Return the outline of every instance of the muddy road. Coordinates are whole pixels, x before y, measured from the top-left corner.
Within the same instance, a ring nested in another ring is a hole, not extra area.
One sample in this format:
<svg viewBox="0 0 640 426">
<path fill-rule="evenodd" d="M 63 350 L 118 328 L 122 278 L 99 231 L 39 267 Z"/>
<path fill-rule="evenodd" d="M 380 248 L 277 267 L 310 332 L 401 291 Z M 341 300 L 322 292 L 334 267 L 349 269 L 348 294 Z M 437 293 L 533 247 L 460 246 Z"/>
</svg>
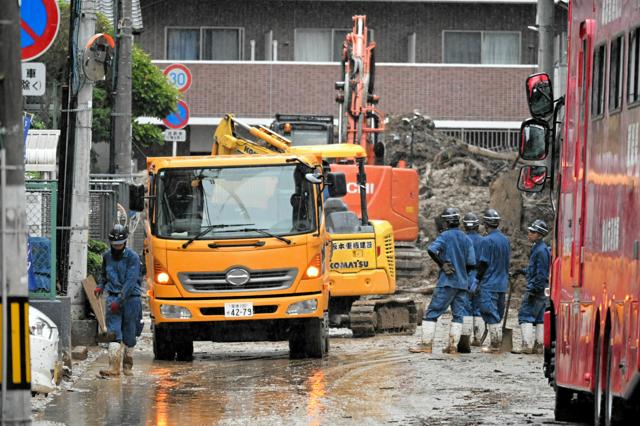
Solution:
<svg viewBox="0 0 640 426">
<path fill-rule="evenodd" d="M 34 413 L 34 420 L 48 424 L 87 425 L 117 424 L 172 425 L 264 425 L 285 424 L 336 425 L 413 424 L 417 425 L 536 424 L 553 424 L 553 392 L 542 375 L 540 355 L 484 354 L 474 347 L 474 353 L 451 356 L 441 353 L 448 324 L 446 319 L 440 321 L 433 355 L 410 354 L 407 349 L 419 336 L 379 336 L 367 339 L 332 337 L 330 355 L 325 360 L 289 360 L 287 342 L 242 344 L 196 343 L 194 362 L 186 363 L 153 361 L 149 333 L 144 333 L 135 355 L 134 376 L 117 379 L 97 379 L 97 371 L 107 363 L 105 354 L 92 364 L 70 390 L 60 392 L 42 411 Z"/>
</svg>

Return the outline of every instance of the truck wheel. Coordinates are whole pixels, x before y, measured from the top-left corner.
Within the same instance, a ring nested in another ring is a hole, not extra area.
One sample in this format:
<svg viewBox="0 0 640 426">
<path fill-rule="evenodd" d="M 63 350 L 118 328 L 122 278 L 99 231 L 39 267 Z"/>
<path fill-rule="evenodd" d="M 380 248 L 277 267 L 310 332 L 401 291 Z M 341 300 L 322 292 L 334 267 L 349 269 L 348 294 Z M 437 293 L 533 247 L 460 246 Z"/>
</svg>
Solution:
<svg viewBox="0 0 640 426">
<path fill-rule="evenodd" d="M 289 355 L 290 359 L 301 359 L 305 357 L 305 349 L 304 328 L 300 326 L 295 326 L 290 331 L 288 342 L 289 342 Z"/>
<path fill-rule="evenodd" d="M 321 358 L 328 353 L 328 337 L 327 322 L 325 319 L 311 318 L 305 325 L 305 332 L 304 336 L 305 342 L 305 352 L 307 357 L 314 358 Z"/>
<path fill-rule="evenodd" d="M 159 327 L 156 324 L 153 328 L 153 343 L 154 359 L 157 360 L 169 361 L 173 361 L 175 357 L 174 343 L 171 339 L 171 334 L 169 330 L 165 328 Z"/>
<path fill-rule="evenodd" d="M 193 360 L 193 337 L 190 332 L 181 333 L 181 337 L 175 341 L 177 356 L 177 361 L 184 361 L 188 362 Z"/>
</svg>

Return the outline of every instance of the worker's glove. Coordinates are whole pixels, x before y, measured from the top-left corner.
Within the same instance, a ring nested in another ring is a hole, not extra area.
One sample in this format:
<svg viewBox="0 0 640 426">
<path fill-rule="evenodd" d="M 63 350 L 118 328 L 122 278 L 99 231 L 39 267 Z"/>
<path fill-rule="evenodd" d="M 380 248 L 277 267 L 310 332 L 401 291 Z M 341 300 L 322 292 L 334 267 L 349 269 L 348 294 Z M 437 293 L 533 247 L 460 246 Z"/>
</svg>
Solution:
<svg viewBox="0 0 640 426">
<path fill-rule="evenodd" d="M 102 295 L 103 291 L 103 288 L 99 287 L 96 287 L 93 292 L 94 292 L 94 295 L 98 298 Z"/>
<path fill-rule="evenodd" d="M 545 292 L 544 289 L 534 288 L 527 291 L 531 294 L 531 296 L 538 298 L 541 298 L 545 296 Z"/>
<path fill-rule="evenodd" d="M 442 271 L 446 274 L 444 275 L 450 276 L 454 275 L 456 271 L 452 264 L 449 262 L 444 262 L 442 266 Z"/>
<path fill-rule="evenodd" d="M 110 312 L 114 314 L 118 313 L 120 310 L 120 303 L 117 301 L 112 301 L 110 305 Z"/>
<path fill-rule="evenodd" d="M 476 277 L 471 282 L 470 286 L 468 291 L 472 294 L 475 295 L 479 289 L 479 283 Z"/>
</svg>

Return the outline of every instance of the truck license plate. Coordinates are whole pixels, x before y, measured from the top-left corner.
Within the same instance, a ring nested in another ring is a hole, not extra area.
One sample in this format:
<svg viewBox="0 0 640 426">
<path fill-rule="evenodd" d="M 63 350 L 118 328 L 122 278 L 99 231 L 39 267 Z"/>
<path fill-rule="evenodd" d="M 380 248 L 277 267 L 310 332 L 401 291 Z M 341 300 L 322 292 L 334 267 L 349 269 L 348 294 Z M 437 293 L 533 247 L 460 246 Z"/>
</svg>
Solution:
<svg viewBox="0 0 640 426">
<path fill-rule="evenodd" d="M 235 318 L 240 317 L 252 317 L 254 313 L 253 305 L 250 301 L 246 303 L 225 303 L 224 307 L 225 311 L 225 317 L 231 317 Z"/>
</svg>

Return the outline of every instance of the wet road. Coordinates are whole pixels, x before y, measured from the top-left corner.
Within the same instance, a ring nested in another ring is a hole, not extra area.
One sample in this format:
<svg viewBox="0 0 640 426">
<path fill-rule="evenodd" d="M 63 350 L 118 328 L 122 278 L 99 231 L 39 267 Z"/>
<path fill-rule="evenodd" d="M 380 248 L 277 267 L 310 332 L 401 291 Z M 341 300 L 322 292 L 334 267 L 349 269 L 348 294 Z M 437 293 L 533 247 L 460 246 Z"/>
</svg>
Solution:
<svg viewBox="0 0 640 426">
<path fill-rule="evenodd" d="M 107 380 L 96 378 L 97 371 L 106 364 L 106 356 L 91 366 L 70 392 L 59 394 L 35 419 L 74 425 L 128 424 L 139 425 L 242 425 L 307 424 L 311 425 L 436 424 L 468 425 L 483 424 L 553 424 L 553 392 L 542 375 L 541 357 L 508 354 L 492 355 L 478 353 L 452 356 L 441 354 L 437 348 L 432 355 L 408 353 L 407 347 L 416 341 L 417 336 L 380 336 L 368 339 L 335 338 L 331 340 L 331 352 L 326 360 L 289 360 L 287 343 L 224 344 L 198 343 L 193 363 L 155 362 L 146 336 L 135 355 L 134 377 Z M 445 325 L 438 326 L 436 345 L 441 348 L 445 335 Z"/>
</svg>

